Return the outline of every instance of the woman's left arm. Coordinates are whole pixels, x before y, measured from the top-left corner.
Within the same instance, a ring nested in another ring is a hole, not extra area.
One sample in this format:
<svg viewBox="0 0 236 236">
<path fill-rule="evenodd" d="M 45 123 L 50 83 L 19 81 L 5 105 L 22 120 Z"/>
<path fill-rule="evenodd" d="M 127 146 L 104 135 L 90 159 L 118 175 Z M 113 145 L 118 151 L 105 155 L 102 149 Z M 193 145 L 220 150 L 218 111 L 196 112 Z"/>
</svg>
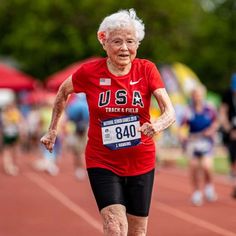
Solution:
<svg viewBox="0 0 236 236">
<path fill-rule="evenodd" d="M 161 111 L 161 116 L 153 123 L 149 123 L 147 122 L 142 125 L 139 130 L 140 131 L 144 133 L 146 135 L 150 137 L 152 137 L 157 134 L 161 132 L 165 129 L 169 127 L 171 124 L 175 122 L 175 112 L 172 104 L 168 94 L 167 93 L 165 88 L 159 88 L 154 91 L 153 94 L 157 101 L 160 109 Z"/>
<path fill-rule="evenodd" d="M 211 137 L 214 138 L 215 135 L 219 129 L 220 125 L 219 118 L 217 116 L 217 112 L 214 107 L 213 109 L 212 107 L 212 120 L 211 124 L 208 128 L 203 131 L 203 135 L 207 137 Z"/>
</svg>

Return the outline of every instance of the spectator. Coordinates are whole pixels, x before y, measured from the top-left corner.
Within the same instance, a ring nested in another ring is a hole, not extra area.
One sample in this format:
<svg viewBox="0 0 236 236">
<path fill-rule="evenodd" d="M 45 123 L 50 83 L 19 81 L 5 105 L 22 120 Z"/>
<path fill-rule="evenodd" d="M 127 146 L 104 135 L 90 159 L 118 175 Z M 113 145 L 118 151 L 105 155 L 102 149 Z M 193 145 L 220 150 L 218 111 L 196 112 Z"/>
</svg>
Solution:
<svg viewBox="0 0 236 236">
<path fill-rule="evenodd" d="M 14 103 L 7 104 L 3 109 L 1 115 L 2 136 L 3 136 L 2 140 L 3 144 L 3 166 L 5 173 L 10 175 L 15 176 L 18 174 L 19 170 L 18 164 L 19 144 L 21 134 L 23 130 L 22 129 L 24 121 L 19 109 L 17 107 L 15 103 L 13 102 Z"/>
<path fill-rule="evenodd" d="M 57 139 L 55 140 L 55 144 L 53 152 L 51 153 L 47 152 L 41 145 L 41 153 L 40 158 L 35 161 L 33 165 L 34 168 L 38 171 L 44 171 L 51 175 L 51 176 L 55 176 L 59 173 L 58 158 L 61 152 L 62 146 L 61 135 L 58 135 Z M 51 98 L 46 101 L 42 105 L 40 108 L 39 114 L 40 118 L 41 134 L 44 133 L 48 126 L 50 122 L 51 112 L 51 107 L 52 103 Z M 61 126 L 64 121 L 64 120 L 60 123 Z"/>
<path fill-rule="evenodd" d="M 236 199 L 236 73 L 233 73 L 231 79 L 231 83 L 230 87 L 224 94 L 222 99 L 222 103 L 220 107 L 220 118 L 221 128 L 223 132 L 223 141 L 227 149 L 228 153 L 229 160 L 230 166 L 230 174 L 232 178 L 233 191 L 232 192 L 232 197 Z"/>
<path fill-rule="evenodd" d="M 75 173 L 75 177 L 79 180 L 83 180 L 86 176 L 87 174 L 85 170 L 84 163 L 84 156 L 85 148 L 87 141 L 87 133 L 89 122 L 89 114 L 88 107 L 86 99 L 86 95 L 84 93 L 80 93 L 75 96 L 75 97 L 70 103 L 67 108 L 66 111 L 68 119 L 72 122 L 74 127 L 73 132 L 70 133 L 67 137 L 67 144 L 69 149 L 72 153 L 74 159 Z"/>
</svg>

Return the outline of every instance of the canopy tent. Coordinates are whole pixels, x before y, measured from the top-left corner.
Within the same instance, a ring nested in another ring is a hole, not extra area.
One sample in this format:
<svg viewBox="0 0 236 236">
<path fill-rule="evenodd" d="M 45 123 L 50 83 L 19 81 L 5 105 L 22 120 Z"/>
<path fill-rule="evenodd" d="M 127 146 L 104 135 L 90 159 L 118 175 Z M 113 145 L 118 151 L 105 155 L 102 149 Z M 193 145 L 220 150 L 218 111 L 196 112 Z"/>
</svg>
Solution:
<svg viewBox="0 0 236 236">
<path fill-rule="evenodd" d="M 179 145 L 179 141 L 178 137 L 179 127 L 186 108 L 191 91 L 196 85 L 200 83 L 200 81 L 193 71 L 187 66 L 181 63 L 177 62 L 172 64 L 163 64 L 158 66 L 160 73 L 166 89 L 171 100 L 175 111 L 176 117 L 176 122 L 162 133 L 159 139 L 159 145 L 167 147 L 168 146 L 174 146 Z M 155 99 L 152 99 L 151 107 L 150 112 L 151 110 L 151 117 L 153 117 L 152 110 L 156 110 L 156 103 Z M 157 119 L 160 114 L 156 117 L 153 118 Z"/>
<path fill-rule="evenodd" d="M 66 79 L 79 68 L 82 63 L 92 61 L 96 59 L 95 57 L 74 63 L 71 65 L 57 72 L 46 78 L 46 88 L 52 91 L 57 91 L 59 87 L 62 83 Z"/>
<path fill-rule="evenodd" d="M 193 88 L 197 87 L 196 86 L 201 84 L 201 82 L 196 74 L 189 67 L 184 64 L 177 62 L 172 65 L 172 69 L 179 83 L 180 87 L 182 91 L 185 95 L 188 98 Z"/>
<path fill-rule="evenodd" d="M 186 65 L 178 62 L 171 64 L 163 64 L 158 66 L 160 73 L 166 89 L 171 100 L 175 111 L 176 117 L 176 122 L 158 136 L 158 144 L 165 147 L 178 146 L 179 148 L 179 143 L 178 132 L 180 132 L 179 127 L 186 111 L 186 107 L 189 103 L 189 100 L 191 95 L 192 89 L 196 88 L 199 85 L 204 85 L 198 77 L 193 70 Z M 220 99 L 219 95 L 211 91 L 207 90 L 207 95 L 206 99 L 207 103 L 210 103 L 217 108 L 220 103 Z M 156 100 L 153 95 L 150 110 L 151 118 L 154 120 L 160 116 L 160 110 L 158 109 Z M 189 128 L 185 127 L 181 132 L 187 133 Z"/>
<path fill-rule="evenodd" d="M 179 125 L 180 119 L 184 111 L 184 109 L 186 105 L 186 98 L 183 92 L 180 84 L 179 79 L 174 71 L 172 66 L 170 65 L 161 65 L 159 69 L 164 83 L 167 91 L 169 95 L 175 109 L 176 115 L 176 120 Z"/>
<path fill-rule="evenodd" d="M 34 89 L 34 88 L 36 84 L 36 80 L 32 77 L 20 71 L 5 64 L 0 64 L 0 88 L 4 88 L 11 89 L 15 91 L 28 90 Z"/>
<path fill-rule="evenodd" d="M 34 90 L 33 90 L 22 95 L 21 100 L 22 104 L 29 105 L 39 105 L 52 100 L 54 101 L 56 94 L 56 93 L 48 91 L 48 90 L 43 89 L 39 87 Z"/>
<path fill-rule="evenodd" d="M 0 89 L 0 107 L 2 107 L 6 105 L 7 104 L 14 102 L 15 98 L 15 93 L 10 89 Z"/>
</svg>

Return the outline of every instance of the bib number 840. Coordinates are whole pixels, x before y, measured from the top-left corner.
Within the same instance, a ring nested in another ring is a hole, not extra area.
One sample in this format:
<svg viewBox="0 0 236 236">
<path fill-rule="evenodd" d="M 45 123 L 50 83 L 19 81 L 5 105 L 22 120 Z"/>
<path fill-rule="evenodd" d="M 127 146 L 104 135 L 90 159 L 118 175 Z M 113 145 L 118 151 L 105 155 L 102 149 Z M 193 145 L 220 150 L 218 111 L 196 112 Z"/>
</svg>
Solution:
<svg viewBox="0 0 236 236">
<path fill-rule="evenodd" d="M 116 150 L 122 148 L 126 148 L 138 145 L 141 141 L 141 133 L 137 131 L 140 126 L 139 116 L 126 116 L 124 117 L 120 117 L 103 121 L 102 124 L 102 138 L 103 144 L 107 147 L 112 150 Z"/>
<path fill-rule="evenodd" d="M 115 132 L 116 130 L 116 138 L 119 140 L 123 139 L 123 137 L 128 138 L 137 136 L 136 135 L 136 129 L 134 125 L 126 125 L 123 127 L 116 127 Z"/>
</svg>

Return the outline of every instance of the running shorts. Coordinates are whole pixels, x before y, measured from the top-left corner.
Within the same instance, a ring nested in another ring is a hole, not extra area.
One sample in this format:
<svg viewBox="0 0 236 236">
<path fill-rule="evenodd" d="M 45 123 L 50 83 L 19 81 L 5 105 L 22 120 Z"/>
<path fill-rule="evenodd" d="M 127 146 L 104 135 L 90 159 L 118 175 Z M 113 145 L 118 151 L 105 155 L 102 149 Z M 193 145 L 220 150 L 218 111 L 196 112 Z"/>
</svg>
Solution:
<svg viewBox="0 0 236 236">
<path fill-rule="evenodd" d="M 19 141 L 19 136 L 17 135 L 11 136 L 3 135 L 3 145 L 5 146 L 9 146 L 14 144 L 17 143 L 18 139 Z"/>
<path fill-rule="evenodd" d="M 187 141 L 186 148 L 186 152 L 189 157 L 196 157 L 198 158 L 204 156 L 212 156 L 213 146 L 213 142 L 212 140 L 208 138 L 201 137 L 199 138 L 194 139 L 190 139 Z"/>
<path fill-rule="evenodd" d="M 133 176 L 119 176 L 111 171 L 106 169 L 100 168 L 88 168 L 88 174 L 90 182 L 99 210 L 100 211 L 105 207 L 114 204 L 120 204 L 125 206 L 127 213 L 132 215 L 145 217 L 148 216 L 149 212 L 154 179 L 154 175 L 155 169 L 149 172 L 141 175 Z"/>
</svg>

